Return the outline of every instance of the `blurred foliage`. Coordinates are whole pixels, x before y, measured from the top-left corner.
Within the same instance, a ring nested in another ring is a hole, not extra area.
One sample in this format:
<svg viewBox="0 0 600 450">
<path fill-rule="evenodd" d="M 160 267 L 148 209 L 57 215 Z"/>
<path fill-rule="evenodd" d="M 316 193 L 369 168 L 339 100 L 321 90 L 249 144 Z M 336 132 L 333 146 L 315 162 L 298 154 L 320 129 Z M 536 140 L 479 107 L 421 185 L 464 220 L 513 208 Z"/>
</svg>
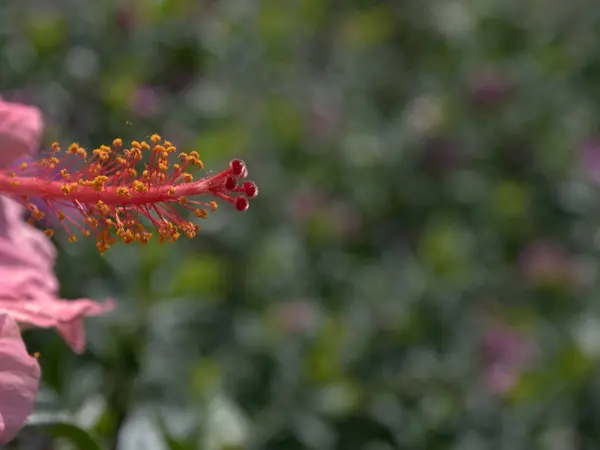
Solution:
<svg viewBox="0 0 600 450">
<path fill-rule="evenodd" d="M 67 441 L 110 449 L 302 450 L 483 449 L 594 449 L 600 447 L 598 361 L 600 357 L 598 193 L 600 174 L 600 9 L 590 1 L 546 2 L 330 0 L 5 0 L 0 3 L 0 90 L 5 98 L 40 106 L 47 119 L 47 140 L 76 141 L 91 149 L 118 136 L 131 141 L 158 132 L 186 150 L 198 149 L 209 170 L 220 170 L 233 156 L 244 158 L 262 191 L 243 216 L 224 206 L 204 224 L 200 238 L 170 246 L 116 247 L 100 258 L 91 243 L 69 245 L 61 234 L 55 238 L 61 254 L 57 266 L 64 298 L 115 296 L 119 309 L 109 316 L 87 321 L 88 352 L 77 357 L 50 331 L 30 331 L 25 334 L 30 351 L 40 351 L 44 377 L 41 405 L 13 448 L 61 448 Z"/>
</svg>

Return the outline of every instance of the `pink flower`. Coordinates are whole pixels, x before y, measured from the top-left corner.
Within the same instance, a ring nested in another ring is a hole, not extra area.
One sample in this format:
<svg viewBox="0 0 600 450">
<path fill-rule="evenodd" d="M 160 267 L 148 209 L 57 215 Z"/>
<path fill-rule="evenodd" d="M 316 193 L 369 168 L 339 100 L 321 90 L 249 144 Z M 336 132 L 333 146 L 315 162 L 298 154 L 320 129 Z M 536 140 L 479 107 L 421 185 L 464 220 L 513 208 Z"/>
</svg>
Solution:
<svg viewBox="0 0 600 450">
<path fill-rule="evenodd" d="M 86 316 L 102 314 L 112 309 L 113 305 L 110 300 L 101 305 L 87 299 L 71 301 L 58 299 L 58 282 L 53 272 L 56 251 L 44 233 L 29 225 L 23 221 L 24 208 L 11 199 L 0 197 L 0 312 L 8 312 L 19 324 L 46 328 L 55 327 L 67 344 L 76 352 L 81 353 L 86 347 L 81 319 Z M 0 167 L 5 167 L 18 158 L 34 152 L 39 140 L 43 125 L 40 113 L 36 108 L 0 101 Z"/>
<path fill-rule="evenodd" d="M 161 99 L 159 94 L 156 89 L 155 89 L 150 86 L 141 86 L 136 89 L 131 102 L 131 110 L 140 117 L 145 118 L 153 117 L 160 111 L 161 103 Z"/>
<path fill-rule="evenodd" d="M 299 300 L 290 301 L 280 304 L 276 309 L 276 316 L 280 327 L 286 332 L 290 334 L 303 334 L 312 329 L 318 320 L 318 312 L 314 305 L 308 300 L 299 299 Z"/>
<path fill-rule="evenodd" d="M 10 315 L 0 312 L 0 444 L 4 444 L 12 440 L 24 424 L 33 409 L 40 378 L 40 368 L 37 360 L 29 355 L 21 338 L 19 327 Z"/>
<path fill-rule="evenodd" d="M 519 257 L 519 264 L 522 274 L 526 280 L 535 285 L 540 286 L 555 285 L 567 287 L 576 287 L 579 283 L 581 277 L 579 267 L 568 253 L 562 248 L 552 243 L 541 240 L 536 240 L 524 247 Z"/>
<path fill-rule="evenodd" d="M 522 374 L 527 368 L 528 364 L 532 362 L 536 354 L 536 349 L 532 341 L 526 336 L 501 324 L 491 325 L 485 335 L 483 345 L 483 354 L 485 361 L 484 380 L 489 390 L 493 393 L 503 395 L 510 391 L 518 382 Z"/>
<path fill-rule="evenodd" d="M 597 138 L 591 139 L 586 143 L 583 146 L 581 154 L 581 159 L 580 163 L 583 171 L 591 182 L 597 185 L 600 185 L 600 140 Z"/>
</svg>

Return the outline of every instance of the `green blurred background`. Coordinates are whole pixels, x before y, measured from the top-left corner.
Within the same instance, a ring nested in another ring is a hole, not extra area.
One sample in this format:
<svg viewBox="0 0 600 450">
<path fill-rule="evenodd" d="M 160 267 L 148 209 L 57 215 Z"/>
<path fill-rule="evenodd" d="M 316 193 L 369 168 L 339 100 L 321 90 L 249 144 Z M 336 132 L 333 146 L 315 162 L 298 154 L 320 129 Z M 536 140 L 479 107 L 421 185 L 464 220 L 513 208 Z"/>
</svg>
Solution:
<svg viewBox="0 0 600 450">
<path fill-rule="evenodd" d="M 233 156 L 244 159 L 261 193 L 244 215 L 224 205 L 205 224 L 199 238 L 169 246 L 115 247 L 100 258 L 92 242 L 69 245 L 62 234 L 54 238 L 60 252 L 57 270 L 64 298 L 115 296 L 119 308 L 107 317 L 87 320 L 88 352 L 75 356 L 53 331 L 27 331 L 28 349 L 40 352 L 44 381 L 35 415 L 12 448 L 43 450 L 90 447 L 91 437 L 105 450 L 247 450 L 600 449 L 600 308 L 598 271 L 600 200 L 600 8 L 592 1 L 392 0 L 4 0 L 0 2 L 0 92 L 4 98 L 40 106 L 47 120 L 45 146 L 55 139 L 92 148 L 118 137 L 131 141 L 158 132 L 184 150 L 198 149 L 208 169 L 221 170 Z"/>
</svg>

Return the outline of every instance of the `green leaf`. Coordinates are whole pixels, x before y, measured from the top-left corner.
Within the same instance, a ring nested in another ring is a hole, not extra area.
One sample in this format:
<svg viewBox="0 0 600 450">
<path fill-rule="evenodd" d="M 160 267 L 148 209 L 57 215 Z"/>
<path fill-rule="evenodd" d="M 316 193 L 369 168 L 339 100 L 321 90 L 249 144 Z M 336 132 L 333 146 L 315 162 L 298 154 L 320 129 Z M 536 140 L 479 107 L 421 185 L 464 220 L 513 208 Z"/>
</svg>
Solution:
<svg viewBox="0 0 600 450">
<path fill-rule="evenodd" d="M 83 450 L 102 450 L 100 443 L 87 431 L 77 425 L 70 422 L 61 415 L 39 413 L 32 415 L 23 430 L 35 430 L 40 433 L 48 434 L 56 438 L 66 439 L 78 449 Z"/>
<path fill-rule="evenodd" d="M 170 450 L 185 450 L 193 448 L 193 444 L 185 442 L 176 438 L 170 433 L 166 424 L 161 414 L 157 414 L 156 422 L 169 449 Z"/>
</svg>

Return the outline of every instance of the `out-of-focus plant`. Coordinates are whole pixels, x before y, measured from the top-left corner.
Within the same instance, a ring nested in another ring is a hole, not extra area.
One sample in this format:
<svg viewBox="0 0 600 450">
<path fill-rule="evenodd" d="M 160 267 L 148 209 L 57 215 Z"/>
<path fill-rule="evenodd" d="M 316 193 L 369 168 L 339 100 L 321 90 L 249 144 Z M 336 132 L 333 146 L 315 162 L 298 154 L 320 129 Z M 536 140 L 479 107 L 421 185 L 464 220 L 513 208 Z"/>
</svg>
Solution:
<svg viewBox="0 0 600 450">
<path fill-rule="evenodd" d="M 68 235 L 57 231 L 52 238 L 59 250 L 57 268 L 62 298 L 117 298 L 119 313 L 86 323 L 87 351 L 76 358 L 56 336 L 35 329 L 23 333 L 28 347 L 41 352 L 42 380 L 35 414 L 14 445 L 48 439 L 50 416 L 99 436 L 100 445 L 127 450 L 139 444 L 149 448 L 358 449 L 596 448 L 599 442 L 596 367 L 600 352 L 598 256 L 597 147 L 600 97 L 597 14 L 581 3 L 498 3 L 301 0 L 226 1 L 46 2 L 0 2 L 2 57 L 0 88 L 8 98 L 39 106 L 49 121 L 44 142 L 74 140 L 88 150 L 119 135 L 125 144 L 159 133 L 184 152 L 195 151 L 213 167 L 225 167 L 234 157 L 246 160 L 262 190 L 249 215 L 235 215 L 235 208 L 219 208 L 195 239 L 170 245 L 115 246 L 101 258 L 86 240 L 67 246 Z"/>
</svg>

